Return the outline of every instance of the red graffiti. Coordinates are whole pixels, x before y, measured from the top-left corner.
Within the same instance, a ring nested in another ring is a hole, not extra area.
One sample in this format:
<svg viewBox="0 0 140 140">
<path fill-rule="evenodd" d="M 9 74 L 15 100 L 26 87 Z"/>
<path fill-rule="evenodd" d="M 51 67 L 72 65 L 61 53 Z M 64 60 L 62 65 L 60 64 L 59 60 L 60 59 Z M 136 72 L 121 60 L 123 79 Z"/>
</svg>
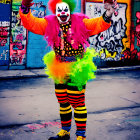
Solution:
<svg viewBox="0 0 140 140">
<path fill-rule="evenodd" d="M 0 37 L 0 46 L 5 46 L 7 42 L 7 37 Z"/>
<path fill-rule="evenodd" d="M 19 34 L 16 36 L 16 40 L 18 40 L 22 41 L 23 39 L 23 34 Z"/>
<path fill-rule="evenodd" d="M 137 54 L 138 51 L 136 49 L 132 51 L 131 54 L 131 58 L 130 56 L 131 60 L 134 60 L 136 58 Z"/>
<path fill-rule="evenodd" d="M 24 44 L 23 46 L 21 42 L 14 42 L 12 43 L 13 49 L 14 50 L 23 50 L 24 48 Z"/>
<path fill-rule="evenodd" d="M 136 12 L 137 21 L 135 22 L 137 23 L 136 28 L 135 35 L 137 38 L 137 46 L 139 46 L 140 48 L 140 12 Z"/>
<path fill-rule="evenodd" d="M 0 27 L 0 36 L 6 36 L 7 38 L 8 34 L 8 27 Z"/>
<path fill-rule="evenodd" d="M 138 59 L 140 62 L 140 52 L 137 53 Z"/>
<path fill-rule="evenodd" d="M 5 46 L 7 42 L 8 34 L 9 34 L 8 27 L 0 27 L 0 46 Z"/>
<path fill-rule="evenodd" d="M 136 12 L 137 21 L 135 22 L 138 24 L 140 24 L 140 12 Z"/>
<path fill-rule="evenodd" d="M 138 56 L 138 52 L 135 48 L 134 50 L 130 52 L 130 50 L 125 50 L 122 55 L 122 59 L 121 57 L 122 61 L 124 59 L 128 59 L 132 60 L 137 59 L 137 56 L 139 60 L 140 58 Z"/>
<path fill-rule="evenodd" d="M 130 59 L 130 51 L 129 50 L 125 50 L 122 54 L 121 60 L 122 58 L 122 60 L 125 59 Z"/>
<path fill-rule="evenodd" d="M 11 64 L 22 64 L 23 62 L 24 54 L 21 53 L 20 55 L 20 52 L 15 52 L 17 51 L 13 52 L 13 53 L 10 57 Z"/>
</svg>

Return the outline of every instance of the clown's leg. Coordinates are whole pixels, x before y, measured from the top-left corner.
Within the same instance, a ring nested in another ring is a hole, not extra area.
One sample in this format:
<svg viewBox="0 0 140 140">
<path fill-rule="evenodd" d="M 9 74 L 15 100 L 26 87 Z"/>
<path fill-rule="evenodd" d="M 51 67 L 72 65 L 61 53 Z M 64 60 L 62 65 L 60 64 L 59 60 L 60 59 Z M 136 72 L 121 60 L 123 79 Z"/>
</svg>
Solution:
<svg viewBox="0 0 140 140">
<path fill-rule="evenodd" d="M 69 140 L 70 136 L 70 132 L 69 132 L 71 128 L 72 113 L 71 106 L 68 102 L 68 97 L 66 91 L 66 85 L 62 84 L 55 84 L 55 93 L 57 98 L 60 105 L 60 114 L 62 129 L 57 135 L 57 136 L 49 138 L 49 140 L 60 140 L 62 139 Z"/>
<path fill-rule="evenodd" d="M 87 111 L 85 105 L 85 86 L 83 86 L 83 90 L 80 91 L 76 88 L 78 87 L 68 86 L 68 91 L 67 89 L 69 103 L 73 106 L 74 110 L 74 118 L 76 123 L 77 129 L 76 134 L 77 136 L 81 136 L 84 140 L 86 136 L 85 137 L 86 127 L 87 115 Z"/>
</svg>

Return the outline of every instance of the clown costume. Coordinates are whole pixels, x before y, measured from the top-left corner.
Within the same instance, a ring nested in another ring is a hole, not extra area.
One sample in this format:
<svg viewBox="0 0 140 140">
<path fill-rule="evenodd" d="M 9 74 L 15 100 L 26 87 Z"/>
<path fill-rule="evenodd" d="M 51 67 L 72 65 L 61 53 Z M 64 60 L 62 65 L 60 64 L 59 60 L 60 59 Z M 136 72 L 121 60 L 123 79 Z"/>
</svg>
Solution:
<svg viewBox="0 0 140 140">
<path fill-rule="evenodd" d="M 36 34 L 43 35 L 47 41 L 49 46 L 51 46 L 53 51 L 47 53 L 44 57 L 44 62 L 46 65 L 45 69 L 48 76 L 54 80 L 55 84 L 55 93 L 57 98 L 60 105 L 60 115 L 62 128 L 60 132 L 55 136 L 48 139 L 51 140 L 66 140 L 70 139 L 70 133 L 72 117 L 72 111 L 71 107 L 75 108 L 74 109 L 74 117 L 76 125 L 76 132 L 77 140 L 86 140 L 86 132 L 87 110 L 85 104 L 85 90 L 87 81 L 95 78 L 94 72 L 96 71 L 96 67 L 93 62 L 93 57 L 96 56 L 96 52 L 92 49 L 88 49 L 89 45 L 87 39 L 91 36 L 97 34 L 106 30 L 110 27 L 111 23 L 111 16 L 115 11 L 114 2 L 105 4 L 106 11 L 101 17 L 89 19 L 86 15 L 80 13 L 72 14 L 74 10 L 75 6 L 75 2 L 72 0 L 50 0 L 48 4 L 49 9 L 52 11 L 53 15 L 46 16 L 45 18 L 40 18 L 34 17 L 31 13 L 30 7 L 33 5 L 32 0 L 23 0 L 19 12 L 23 25 L 27 29 L 32 32 Z"/>
</svg>

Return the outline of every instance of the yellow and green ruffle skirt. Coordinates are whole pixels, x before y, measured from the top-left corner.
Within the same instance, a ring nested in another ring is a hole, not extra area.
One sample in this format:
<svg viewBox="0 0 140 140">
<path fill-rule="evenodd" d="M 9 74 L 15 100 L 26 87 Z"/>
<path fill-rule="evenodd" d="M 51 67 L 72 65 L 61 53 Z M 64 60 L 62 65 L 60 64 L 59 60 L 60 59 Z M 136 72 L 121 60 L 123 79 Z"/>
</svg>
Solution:
<svg viewBox="0 0 140 140">
<path fill-rule="evenodd" d="M 83 88 L 81 87 L 86 84 L 88 80 L 94 79 L 96 78 L 95 73 L 97 68 L 93 62 L 93 57 L 96 57 L 97 55 L 96 51 L 92 48 L 87 48 L 86 52 L 84 53 L 83 58 L 81 58 L 77 57 L 75 62 L 61 62 L 56 59 L 55 52 L 53 51 L 50 52 L 45 55 L 43 59 L 46 66 L 45 71 L 48 76 L 54 80 L 56 84 L 62 83 L 63 84 L 67 83 L 68 85 L 73 86 L 77 86 L 79 90 Z M 68 80 L 69 79 L 71 80 Z"/>
</svg>

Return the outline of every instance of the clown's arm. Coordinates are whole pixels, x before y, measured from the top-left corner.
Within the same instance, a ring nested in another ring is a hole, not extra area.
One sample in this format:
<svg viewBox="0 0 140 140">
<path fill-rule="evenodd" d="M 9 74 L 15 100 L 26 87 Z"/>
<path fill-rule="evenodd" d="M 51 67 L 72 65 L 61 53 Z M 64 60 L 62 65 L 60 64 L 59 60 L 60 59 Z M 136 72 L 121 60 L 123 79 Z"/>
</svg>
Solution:
<svg viewBox="0 0 140 140">
<path fill-rule="evenodd" d="M 21 6 L 20 10 L 19 11 L 19 15 L 20 15 L 23 26 L 28 30 L 36 34 L 43 35 L 45 34 L 45 30 L 47 26 L 48 25 L 47 20 L 46 20 L 43 18 L 38 18 L 33 16 L 31 12 L 30 7 L 32 4 L 30 2 L 32 1 L 28 1 L 28 5 L 27 3 L 24 3 L 27 1 L 23 0 Z"/>
<path fill-rule="evenodd" d="M 107 9 L 101 17 L 88 19 L 87 18 L 83 19 L 83 21 L 87 29 L 89 30 L 90 36 L 97 34 L 99 34 L 99 33 L 104 31 L 108 29 L 111 25 L 111 19 L 112 15 L 115 11 L 115 8 L 110 5 L 112 4 L 108 4 L 108 6 L 104 8 Z"/>
</svg>

